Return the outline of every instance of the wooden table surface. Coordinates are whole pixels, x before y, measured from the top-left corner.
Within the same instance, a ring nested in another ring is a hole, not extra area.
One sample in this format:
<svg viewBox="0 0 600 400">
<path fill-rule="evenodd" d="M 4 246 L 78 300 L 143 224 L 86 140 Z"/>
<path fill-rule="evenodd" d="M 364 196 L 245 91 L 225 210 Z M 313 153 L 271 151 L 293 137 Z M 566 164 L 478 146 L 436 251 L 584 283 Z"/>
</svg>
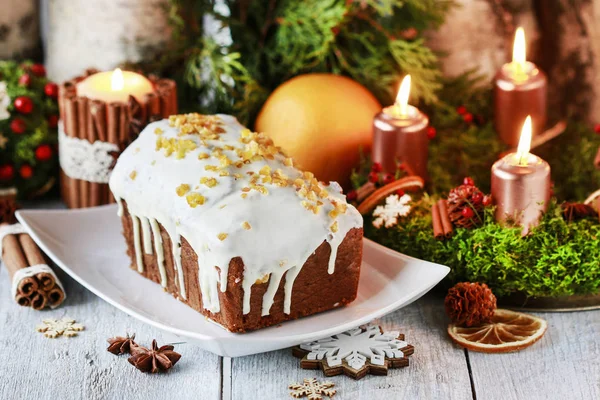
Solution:
<svg viewBox="0 0 600 400">
<path fill-rule="evenodd" d="M 117 357 L 106 351 L 106 338 L 135 332 L 140 343 L 149 345 L 153 337 L 161 344 L 177 342 L 181 339 L 145 324 L 118 310 L 94 295 L 60 271 L 59 276 L 65 285 L 69 296 L 64 305 L 54 310 L 38 311 L 18 306 L 10 297 L 10 287 L 6 269 L 0 268 L 0 348 L 3 352 L 0 362 L 0 399 L 274 399 L 291 399 L 287 385 L 313 376 L 324 381 L 321 371 L 303 371 L 289 349 L 232 359 L 219 357 L 186 342 L 175 347 L 183 356 L 170 373 L 153 375 L 140 373 L 127 362 L 126 356 Z M 415 303 L 376 321 L 385 329 L 401 331 L 415 348 L 409 367 L 390 371 L 387 376 L 367 376 L 358 382 L 343 376 L 331 377 L 338 392 L 332 399 L 505 399 L 600 399 L 600 311 L 568 313 L 540 313 L 548 322 L 548 331 L 542 339 L 532 347 L 517 353 L 494 355 L 465 351 L 452 344 L 445 331 L 448 322 L 443 310 L 443 300 L 433 295 L 428 295 Z M 48 339 L 34 329 L 44 318 L 72 317 L 86 327 L 77 337 Z"/>
</svg>

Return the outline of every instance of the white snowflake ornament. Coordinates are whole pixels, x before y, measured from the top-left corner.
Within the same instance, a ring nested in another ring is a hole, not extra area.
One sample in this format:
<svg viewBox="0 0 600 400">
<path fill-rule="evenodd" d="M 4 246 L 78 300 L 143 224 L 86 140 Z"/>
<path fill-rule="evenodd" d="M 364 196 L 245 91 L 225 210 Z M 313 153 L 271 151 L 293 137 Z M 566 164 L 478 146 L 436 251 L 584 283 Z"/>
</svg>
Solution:
<svg viewBox="0 0 600 400">
<path fill-rule="evenodd" d="M 77 332 L 84 330 L 84 326 L 75 322 L 75 320 L 68 318 L 63 318 L 58 320 L 56 319 L 44 319 L 41 324 L 36 327 L 36 331 L 43 333 L 45 337 L 52 338 L 56 338 L 62 335 L 63 336 L 70 337 L 77 336 Z"/>
<path fill-rule="evenodd" d="M 331 388 L 335 385 L 331 382 L 327 381 L 322 383 L 318 382 L 316 378 L 311 378 L 303 380 L 305 381 L 301 384 L 296 383 L 289 385 L 289 389 L 291 389 L 290 395 L 295 398 L 299 398 L 306 397 L 310 400 L 321 400 L 323 395 L 330 397 L 334 396 L 336 394 L 336 390 Z"/>
<path fill-rule="evenodd" d="M 414 347 L 404 341 L 404 336 L 396 331 L 383 332 L 379 326 L 370 325 L 363 328 L 356 328 L 343 333 L 297 346 L 293 348 L 293 355 L 302 359 L 300 364 L 302 368 L 309 369 L 321 368 L 326 376 L 338 375 L 343 373 L 355 379 L 360 379 L 368 373 L 379 375 L 387 375 L 388 368 L 395 368 L 408 366 L 409 362 L 407 356 L 414 354 Z"/>
<path fill-rule="evenodd" d="M 405 194 L 401 196 L 395 194 L 387 197 L 385 205 L 376 206 L 372 216 L 376 217 L 372 222 L 375 227 L 380 228 L 383 224 L 386 228 L 390 228 L 398 223 L 398 218 L 408 215 L 411 209 L 410 203 L 411 199 L 410 195 Z"/>
<path fill-rule="evenodd" d="M 10 113 L 8 112 L 8 108 L 11 104 L 11 100 L 9 96 L 8 95 L 6 82 L 1 81 L 3 82 L 0 82 L 0 120 L 4 120 L 9 118 L 10 117 Z"/>
</svg>

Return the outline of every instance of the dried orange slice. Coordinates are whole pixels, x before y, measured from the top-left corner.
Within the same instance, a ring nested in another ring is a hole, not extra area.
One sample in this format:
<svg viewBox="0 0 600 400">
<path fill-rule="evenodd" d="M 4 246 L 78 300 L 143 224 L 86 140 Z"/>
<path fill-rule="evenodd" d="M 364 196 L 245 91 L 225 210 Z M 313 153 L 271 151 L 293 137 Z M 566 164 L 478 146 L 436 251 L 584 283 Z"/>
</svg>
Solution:
<svg viewBox="0 0 600 400">
<path fill-rule="evenodd" d="M 540 339 L 546 331 L 547 327 L 546 321 L 540 318 L 527 314 L 497 308 L 491 322 L 474 327 L 461 327 L 451 324 L 448 327 L 448 332 L 453 341 L 459 345 L 470 350 L 491 353 L 500 353 L 517 351 L 530 346 Z"/>
</svg>

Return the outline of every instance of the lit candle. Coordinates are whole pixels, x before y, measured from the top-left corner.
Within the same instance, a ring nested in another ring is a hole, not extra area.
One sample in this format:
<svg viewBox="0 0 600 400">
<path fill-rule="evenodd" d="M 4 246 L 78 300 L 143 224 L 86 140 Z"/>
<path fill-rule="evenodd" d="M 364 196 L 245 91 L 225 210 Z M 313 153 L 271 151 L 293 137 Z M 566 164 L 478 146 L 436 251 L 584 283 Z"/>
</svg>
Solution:
<svg viewBox="0 0 600 400">
<path fill-rule="evenodd" d="M 428 117 L 415 107 L 408 104 L 411 80 L 408 74 L 402 82 L 394 105 L 384 108 L 374 119 L 374 126 L 372 156 L 373 161 L 381 164 L 385 172 L 395 173 L 399 163 L 403 164 L 408 172 L 421 177 L 426 181 L 428 177 L 427 166 L 429 140 L 427 135 Z"/>
<path fill-rule="evenodd" d="M 154 91 L 153 85 L 145 76 L 129 71 L 122 71 L 118 68 L 113 71 L 102 72 L 94 74 L 77 83 L 76 88 L 78 96 L 85 97 L 94 100 L 100 100 L 108 103 L 113 102 L 127 102 L 130 95 L 134 96 L 138 101 L 142 101 L 144 95 Z"/>
<path fill-rule="evenodd" d="M 546 210 L 550 199 L 551 187 L 550 167 L 548 163 L 536 155 L 529 153 L 532 135 L 532 118 L 527 115 L 523 128 L 516 153 L 511 153 L 499 160 L 492 166 L 491 194 L 496 206 L 496 220 L 500 222 L 509 220 L 523 226 L 523 233 L 526 234 L 531 226 L 536 226 L 542 213 Z"/>
<path fill-rule="evenodd" d="M 504 65 L 496 75 L 494 85 L 495 109 L 495 128 L 502 141 L 513 148 L 519 141 L 519 130 L 521 122 L 530 114 L 535 130 L 531 133 L 535 136 L 542 131 L 546 123 L 547 80 L 545 74 L 533 63 L 526 61 L 526 44 L 523 28 L 519 27 L 516 32 L 514 41 L 512 62 Z"/>
</svg>

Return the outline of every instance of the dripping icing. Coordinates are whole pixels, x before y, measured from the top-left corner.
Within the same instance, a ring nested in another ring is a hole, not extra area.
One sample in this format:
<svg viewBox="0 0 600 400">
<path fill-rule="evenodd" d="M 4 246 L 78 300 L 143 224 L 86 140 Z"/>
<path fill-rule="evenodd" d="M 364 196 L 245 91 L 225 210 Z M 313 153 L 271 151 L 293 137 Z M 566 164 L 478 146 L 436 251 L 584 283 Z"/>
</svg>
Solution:
<svg viewBox="0 0 600 400">
<path fill-rule="evenodd" d="M 157 264 L 159 272 L 161 279 L 161 285 L 164 289 L 167 285 L 167 278 L 166 269 L 164 263 L 164 251 L 161 233 L 160 228 L 156 219 L 152 218 L 150 220 L 150 225 L 152 230 L 157 260 Z"/>
<path fill-rule="evenodd" d="M 144 253 L 149 255 L 153 254 L 152 244 L 152 240 L 149 221 L 147 217 L 141 216 L 139 219 L 141 223 L 143 243 Z"/>
<path fill-rule="evenodd" d="M 142 252 L 141 248 L 139 219 L 136 215 L 131 214 L 134 235 L 133 242 L 134 240 L 134 245 L 137 267 L 139 273 L 144 273 L 144 268 Z"/>
</svg>

